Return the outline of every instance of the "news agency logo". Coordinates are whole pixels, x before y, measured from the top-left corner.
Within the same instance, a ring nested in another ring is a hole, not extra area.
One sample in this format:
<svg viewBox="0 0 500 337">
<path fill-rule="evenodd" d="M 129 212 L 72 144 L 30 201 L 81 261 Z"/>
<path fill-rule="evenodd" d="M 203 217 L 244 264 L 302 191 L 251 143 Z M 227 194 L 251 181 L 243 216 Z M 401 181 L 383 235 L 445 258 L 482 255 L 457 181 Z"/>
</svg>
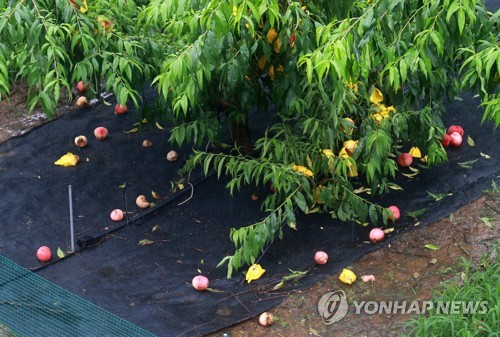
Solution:
<svg viewBox="0 0 500 337">
<path fill-rule="evenodd" d="M 432 309 L 437 315 L 455 315 L 459 314 L 466 315 L 485 314 L 488 310 L 488 301 L 419 301 L 415 300 L 413 301 L 353 301 L 354 309 L 353 313 L 370 315 L 374 314 L 397 315 L 413 315 L 424 314 Z M 341 290 L 325 293 L 320 299 L 318 303 L 318 310 L 324 324 L 329 325 L 342 320 L 347 314 L 349 307 L 345 292 Z"/>
<path fill-rule="evenodd" d="M 346 294 L 343 290 L 338 290 L 334 292 L 329 292 L 323 295 L 320 299 L 318 303 L 318 310 L 324 324 L 329 325 L 339 321 L 345 317 L 348 311 L 348 306 Z"/>
</svg>

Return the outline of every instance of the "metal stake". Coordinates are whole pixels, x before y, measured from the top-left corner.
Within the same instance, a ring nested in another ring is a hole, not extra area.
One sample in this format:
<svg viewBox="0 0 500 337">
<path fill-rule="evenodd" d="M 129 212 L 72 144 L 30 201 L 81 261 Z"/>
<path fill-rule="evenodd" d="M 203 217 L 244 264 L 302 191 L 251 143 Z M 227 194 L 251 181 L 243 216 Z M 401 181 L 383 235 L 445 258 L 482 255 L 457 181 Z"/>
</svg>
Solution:
<svg viewBox="0 0 500 337">
<path fill-rule="evenodd" d="M 72 196 L 72 186 L 70 185 L 68 185 L 69 199 L 69 204 L 70 220 L 70 224 L 71 244 L 71 253 L 73 253 L 75 251 L 74 246 L 74 234 L 73 215 Z"/>
</svg>

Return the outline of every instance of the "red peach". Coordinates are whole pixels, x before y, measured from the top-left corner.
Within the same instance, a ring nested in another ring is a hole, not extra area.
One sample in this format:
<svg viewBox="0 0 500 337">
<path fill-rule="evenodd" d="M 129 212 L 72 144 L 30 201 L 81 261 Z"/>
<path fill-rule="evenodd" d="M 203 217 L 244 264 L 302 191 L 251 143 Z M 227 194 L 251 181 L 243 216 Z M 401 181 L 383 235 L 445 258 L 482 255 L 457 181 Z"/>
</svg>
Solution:
<svg viewBox="0 0 500 337">
<path fill-rule="evenodd" d="M 450 145 L 456 147 L 460 146 L 462 142 L 462 137 L 459 132 L 452 132 L 450 135 Z"/>
<path fill-rule="evenodd" d="M 79 81 L 76 85 L 76 89 L 81 93 L 85 93 L 87 89 L 88 85 L 84 82 L 83 81 Z"/>
<path fill-rule="evenodd" d="M 48 262 L 51 258 L 51 251 L 49 247 L 45 246 L 41 246 L 37 251 L 36 255 L 38 259 L 42 262 Z"/>
<path fill-rule="evenodd" d="M 370 231 L 369 235 L 370 241 L 374 243 L 376 243 L 382 240 L 384 240 L 383 239 L 385 235 L 383 230 L 379 228 L 374 228 Z"/>
<path fill-rule="evenodd" d="M 127 111 L 128 110 L 127 105 L 117 104 L 115 107 L 115 114 L 125 114 Z"/>
<path fill-rule="evenodd" d="M 314 258 L 316 263 L 322 265 L 327 263 L 328 259 L 328 255 L 326 252 L 322 251 L 317 251 L 315 254 Z"/>
<path fill-rule="evenodd" d="M 409 167 L 412 163 L 413 161 L 413 157 L 408 153 L 403 153 L 397 158 L 397 162 L 400 167 Z"/>
<path fill-rule="evenodd" d="M 192 280 L 192 287 L 198 291 L 203 291 L 207 289 L 209 284 L 209 282 L 208 278 L 202 275 L 197 275 L 199 276 L 195 276 Z"/>
<path fill-rule="evenodd" d="M 94 133 L 95 137 L 99 140 L 103 140 L 107 138 L 108 134 L 108 130 L 104 127 L 97 127 L 96 129 L 95 127 Z"/>
<path fill-rule="evenodd" d="M 389 206 L 388 209 L 392 215 L 391 214 L 388 216 L 388 220 L 395 220 L 393 221 L 400 219 L 400 211 L 398 207 L 396 206 Z"/>
<path fill-rule="evenodd" d="M 462 127 L 460 126 L 455 125 L 451 125 L 448 129 L 447 133 L 450 135 L 454 132 L 458 132 L 462 137 L 464 135 L 464 131 Z"/>
<path fill-rule="evenodd" d="M 450 135 L 446 134 L 444 134 L 442 139 L 441 142 L 443 146 L 444 148 L 445 146 L 445 148 L 449 146 L 451 138 Z"/>
<path fill-rule="evenodd" d="M 119 221 L 123 220 L 124 216 L 123 211 L 119 209 L 116 209 L 111 212 L 110 217 L 113 221 Z"/>
</svg>

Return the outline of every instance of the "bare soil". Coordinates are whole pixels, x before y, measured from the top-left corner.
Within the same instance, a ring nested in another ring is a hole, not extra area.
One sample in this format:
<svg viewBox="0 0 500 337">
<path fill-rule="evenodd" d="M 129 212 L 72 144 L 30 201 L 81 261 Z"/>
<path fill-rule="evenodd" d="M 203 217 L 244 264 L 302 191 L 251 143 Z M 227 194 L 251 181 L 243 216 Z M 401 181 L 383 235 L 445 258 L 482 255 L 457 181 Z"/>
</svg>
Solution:
<svg viewBox="0 0 500 337">
<path fill-rule="evenodd" d="M 293 337 L 316 336 L 358 336 L 399 336 L 403 325 L 411 316 L 400 314 L 396 315 L 356 313 L 353 303 L 363 301 L 398 301 L 427 300 L 442 282 L 456 276 L 459 272 L 456 267 L 457 261 L 463 257 L 477 261 L 481 255 L 487 251 L 492 243 L 500 239 L 500 196 L 492 193 L 486 195 L 451 214 L 443 220 L 402 235 L 395 243 L 364 256 L 355 263 L 348 267 L 358 276 L 358 280 L 352 285 L 342 284 L 338 279 L 338 275 L 331 275 L 307 290 L 291 292 L 283 303 L 270 311 L 275 317 L 275 324 L 266 328 L 259 326 L 257 317 L 218 332 L 209 335 L 209 337 L 219 337 L 226 333 L 232 337 L 282 336 Z M 0 101 L 0 142 L 23 133 L 47 121 L 47 117 L 38 107 L 30 114 L 25 107 L 26 89 L 20 86 L 13 89 L 10 99 Z M 341 289 L 346 292 L 350 308 L 347 315 L 340 322 L 329 325 L 323 323 L 317 309 L 318 301 L 324 293 Z M 64 102 L 54 114 L 54 118 L 70 110 L 74 105 L 70 102 Z M 376 278 L 375 282 L 365 283 L 360 281 L 359 276 L 373 274 Z M 429 250 L 423 246 L 430 243 L 440 246 L 438 250 Z M 486 222 L 480 219 L 488 218 Z"/>
</svg>

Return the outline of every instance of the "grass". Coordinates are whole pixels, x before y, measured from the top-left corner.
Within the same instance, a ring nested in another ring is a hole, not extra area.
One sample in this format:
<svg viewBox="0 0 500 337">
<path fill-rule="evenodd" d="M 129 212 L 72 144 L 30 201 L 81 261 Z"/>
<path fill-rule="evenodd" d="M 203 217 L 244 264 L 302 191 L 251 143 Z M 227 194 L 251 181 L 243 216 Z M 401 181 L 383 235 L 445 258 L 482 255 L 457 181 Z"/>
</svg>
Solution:
<svg viewBox="0 0 500 337">
<path fill-rule="evenodd" d="M 458 265 L 459 269 L 456 277 L 444 283 L 433 295 L 434 308 L 414 319 L 407 322 L 402 330 L 402 336 L 428 337 L 437 336 L 463 337 L 482 336 L 500 336 L 500 258 L 498 254 L 500 242 L 496 242 L 488 253 L 483 256 L 478 263 L 463 258 Z M 452 303 L 471 301 L 475 303 L 480 302 L 476 312 L 465 313 L 461 312 L 457 314 L 446 313 L 437 309 L 437 304 Z"/>
</svg>

